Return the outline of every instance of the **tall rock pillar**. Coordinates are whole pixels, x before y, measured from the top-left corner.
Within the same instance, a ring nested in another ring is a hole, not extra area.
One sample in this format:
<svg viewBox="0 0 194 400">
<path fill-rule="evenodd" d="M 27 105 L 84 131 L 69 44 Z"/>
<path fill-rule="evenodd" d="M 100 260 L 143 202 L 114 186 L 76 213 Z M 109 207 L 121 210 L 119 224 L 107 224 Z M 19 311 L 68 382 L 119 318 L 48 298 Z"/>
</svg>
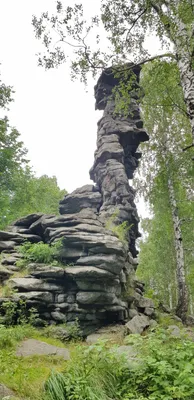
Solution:
<svg viewBox="0 0 194 400">
<path fill-rule="evenodd" d="M 130 98 L 127 116 L 125 112 L 116 113 L 115 89 L 119 87 L 121 80 L 125 79 L 124 74 L 119 77 L 115 77 L 111 68 L 104 70 L 99 79 L 95 87 L 96 109 L 104 110 L 103 116 L 98 123 L 97 144 L 97 149 L 95 152 L 95 158 L 93 166 L 90 171 L 90 178 L 97 184 L 102 195 L 102 205 L 99 211 L 102 221 L 106 222 L 113 215 L 115 215 L 115 223 L 120 224 L 126 220 L 130 228 L 128 234 L 129 249 L 134 257 L 138 254 L 135 247 L 135 240 L 139 236 L 138 229 L 138 217 L 136 207 L 134 203 L 134 190 L 129 184 L 129 179 L 132 179 L 134 172 L 138 165 L 138 161 L 142 154 L 136 151 L 140 143 L 149 140 L 148 135 L 143 127 L 143 123 L 140 116 L 140 111 L 138 103 L 138 95 L 140 66 L 130 66 L 132 81 L 131 90 L 129 93 Z M 129 74 L 128 79 L 131 79 Z"/>
</svg>

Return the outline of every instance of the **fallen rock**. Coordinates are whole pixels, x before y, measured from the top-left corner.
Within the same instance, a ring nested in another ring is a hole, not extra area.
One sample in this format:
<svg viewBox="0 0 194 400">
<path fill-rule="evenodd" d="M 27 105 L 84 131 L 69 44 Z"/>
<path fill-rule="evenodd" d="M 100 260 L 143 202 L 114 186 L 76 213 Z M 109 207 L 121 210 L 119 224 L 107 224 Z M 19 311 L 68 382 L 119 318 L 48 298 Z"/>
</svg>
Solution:
<svg viewBox="0 0 194 400">
<path fill-rule="evenodd" d="M 146 307 L 144 311 L 144 314 L 150 317 L 154 315 L 155 311 L 154 312 L 154 308 Z"/>
<path fill-rule="evenodd" d="M 109 340 L 113 342 L 115 342 L 122 341 L 127 333 L 127 329 L 126 329 L 125 325 L 108 325 L 108 326 L 98 329 L 96 332 L 87 336 L 86 341 L 89 344 L 93 344 L 97 342 L 99 340 Z"/>
<path fill-rule="evenodd" d="M 128 361 L 132 361 L 133 360 L 137 357 L 138 353 L 137 349 L 135 348 L 133 347 L 135 346 L 129 345 L 123 345 L 116 348 L 116 352 L 121 355 L 124 355 Z"/>
<path fill-rule="evenodd" d="M 144 297 L 137 293 L 135 293 L 135 298 L 134 303 L 136 307 L 143 309 L 147 308 L 151 308 L 154 309 L 154 304 L 152 299 Z"/>
<path fill-rule="evenodd" d="M 179 337 L 181 336 L 181 332 L 180 328 L 176 325 L 169 325 L 168 327 L 168 331 L 171 335 L 175 337 Z"/>
<path fill-rule="evenodd" d="M 28 339 L 24 341 L 17 347 L 16 354 L 17 356 L 26 357 L 27 357 L 35 355 L 54 355 L 63 357 L 66 361 L 70 359 L 70 354 L 68 349 L 57 347 L 38 340 L 32 339 Z"/>
<path fill-rule="evenodd" d="M 66 322 L 66 315 L 59 311 L 53 311 L 52 313 L 51 311 L 51 316 L 55 321 L 62 322 Z"/>
<path fill-rule="evenodd" d="M 129 309 L 129 318 L 131 318 L 131 320 L 134 316 L 138 315 L 138 313 L 136 309 Z"/>
<path fill-rule="evenodd" d="M 130 321 L 126 323 L 126 327 L 127 327 L 129 333 L 132 334 L 141 334 L 146 328 L 150 326 L 150 321 L 148 317 L 144 315 L 138 315 L 134 317 L 133 317 Z"/>
</svg>

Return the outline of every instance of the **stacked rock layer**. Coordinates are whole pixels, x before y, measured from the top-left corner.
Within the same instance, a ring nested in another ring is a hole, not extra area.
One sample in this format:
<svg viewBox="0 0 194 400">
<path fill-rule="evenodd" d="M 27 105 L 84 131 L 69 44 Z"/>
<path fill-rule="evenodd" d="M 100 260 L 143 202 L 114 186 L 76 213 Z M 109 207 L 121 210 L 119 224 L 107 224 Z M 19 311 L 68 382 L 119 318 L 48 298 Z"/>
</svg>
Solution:
<svg viewBox="0 0 194 400">
<path fill-rule="evenodd" d="M 87 185 L 66 196 L 60 203 L 60 216 L 36 214 L 30 215 L 17 221 L 10 227 L 8 232 L 0 232 L 0 251 L 2 251 L 2 266 L 0 270 L 0 278 L 3 283 L 8 279 L 13 288 L 18 290 L 13 297 L 14 301 L 25 299 L 27 307 L 36 307 L 41 317 L 49 322 L 71 322 L 77 319 L 85 330 L 92 331 L 97 327 L 112 322 L 124 322 L 142 313 L 151 316 L 154 310 L 152 302 L 147 299 L 143 298 L 143 284 L 134 279 L 134 274 L 137 267 L 135 241 L 138 236 L 138 217 L 136 207 L 134 203 L 134 192 L 127 180 L 132 178 L 141 154 L 136 151 L 141 142 L 149 139 L 141 121 L 137 97 L 138 84 L 140 69 L 136 67 L 131 70 L 136 78 L 130 93 L 130 99 L 129 112 L 127 117 L 121 113 L 116 114 L 113 90 L 119 82 L 109 68 L 102 73 L 95 88 L 96 108 L 104 110 L 104 114 L 98 124 L 97 147 L 94 164 L 89 174 L 96 185 Z M 36 264 L 28 265 L 28 276 L 14 278 L 10 276 L 18 269 L 16 265 L 19 257 L 17 246 L 27 240 L 31 242 L 43 242 L 51 245 L 59 240 L 63 240 L 60 258 L 63 266 Z M 120 237 L 118 227 L 125 229 Z M 2 298 L 1 303 L 6 300 Z"/>
</svg>

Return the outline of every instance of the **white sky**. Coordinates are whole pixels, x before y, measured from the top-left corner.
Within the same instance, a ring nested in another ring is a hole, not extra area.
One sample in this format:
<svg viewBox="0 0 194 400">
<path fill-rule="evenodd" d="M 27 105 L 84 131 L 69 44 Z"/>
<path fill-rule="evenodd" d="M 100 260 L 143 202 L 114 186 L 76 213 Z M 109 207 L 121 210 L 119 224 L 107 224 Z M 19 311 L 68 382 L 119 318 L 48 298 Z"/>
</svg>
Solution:
<svg viewBox="0 0 194 400">
<path fill-rule="evenodd" d="M 60 187 L 70 192 L 74 189 L 90 182 L 89 177 L 89 170 L 93 163 L 96 142 L 97 122 L 102 113 L 94 110 L 94 104 L 93 87 L 96 81 L 90 81 L 87 94 L 79 81 L 71 82 L 68 66 L 63 65 L 58 69 L 47 71 L 37 65 L 37 58 L 35 54 L 40 50 L 40 42 L 36 40 L 31 23 L 33 13 L 38 17 L 42 11 L 54 11 L 55 0 L 0 0 L 0 49 L 1 75 L 3 82 L 14 87 L 15 93 L 14 97 L 15 101 L 10 107 L 9 117 L 11 125 L 17 128 L 29 152 L 28 156 L 37 175 L 46 174 L 50 176 L 56 175 Z M 81 0 L 94 14 L 99 5 L 99 0 Z M 151 42 L 151 46 L 157 47 L 156 43 Z M 71 4 L 76 0 L 66 2 Z"/>
</svg>

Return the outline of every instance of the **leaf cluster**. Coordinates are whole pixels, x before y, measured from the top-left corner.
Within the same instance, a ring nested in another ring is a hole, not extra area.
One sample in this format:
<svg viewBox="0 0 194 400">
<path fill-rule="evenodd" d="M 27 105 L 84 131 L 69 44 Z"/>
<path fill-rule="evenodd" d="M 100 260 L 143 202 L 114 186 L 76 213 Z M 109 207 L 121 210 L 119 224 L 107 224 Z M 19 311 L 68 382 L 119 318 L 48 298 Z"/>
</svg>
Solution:
<svg viewBox="0 0 194 400">
<path fill-rule="evenodd" d="M 60 251 L 62 246 L 62 242 L 63 241 L 59 240 L 58 241 L 51 245 L 42 242 L 34 243 L 26 242 L 22 245 L 18 249 L 20 253 L 23 257 L 22 262 L 26 265 L 32 262 L 41 263 L 47 264 L 58 265 L 58 262 L 57 262 L 60 258 Z"/>
</svg>

